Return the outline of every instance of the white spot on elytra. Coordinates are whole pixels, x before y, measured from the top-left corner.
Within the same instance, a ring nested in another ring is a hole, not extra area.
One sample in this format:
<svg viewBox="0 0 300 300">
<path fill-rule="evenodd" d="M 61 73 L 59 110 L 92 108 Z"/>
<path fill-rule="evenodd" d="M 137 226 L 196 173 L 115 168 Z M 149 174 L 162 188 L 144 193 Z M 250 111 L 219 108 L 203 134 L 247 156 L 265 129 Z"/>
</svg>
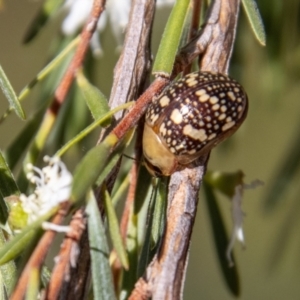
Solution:
<svg viewBox="0 0 300 300">
<path fill-rule="evenodd" d="M 227 108 L 225 105 L 222 105 L 220 109 L 222 113 L 223 112 L 226 112 Z"/>
<path fill-rule="evenodd" d="M 196 78 L 191 77 L 185 81 L 186 83 L 189 87 L 193 87 L 193 86 L 197 85 L 198 81 L 196 80 L 194 79 Z"/>
<path fill-rule="evenodd" d="M 170 119 L 174 122 L 172 123 L 179 124 L 182 122 L 183 118 L 181 113 L 178 109 L 174 109 L 171 114 Z"/>
<path fill-rule="evenodd" d="M 216 137 L 216 133 L 212 133 L 214 134 L 209 135 L 208 140 L 210 140 Z"/>
<path fill-rule="evenodd" d="M 184 125 L 183 131 L 184 135 L 191 137 L 192 139 L 199 140 L 202 142 L 206 140 L 207 138 L 206 131 L 203 129 L 196 129 L 189 124 L 185 126 Z"/>
<path fill-rule="evenodd" d="M 212 106 L 212 110 L 218 110 L 220 107 L 220 105 L 218 104 L 216 104 Z"/>
<path fill-rule="evenodd" d="M 219 121 L 220 119 L 220 121 L 226 118 L 226 114 L 222 113 L 218 118 Z"/>
<path fill-rule="evenodd" d="M 196 96 L 201 96 L 205 94 L 206 94 L 206 90 L 204 89 L 199 89 L 201 90 L 197 90 L 195 93 Z"/>
<path fill-rule="evenodd" d="M 209 102 L 212 104 L 214 104 L 218 102 L 219 101 L 218 97 L 214 96 L 212 96 L 211 98 L 210 96 Z"/>
<path fill-rule="evenodd" d="M 235 122 L 233 121 L 228 123 L 227 122 L 224 126 L 223 124 L 222 131 L 226 131 L 235 125 Z"/>
<path fill-rule="evenodd" d="M 192 154 L 196 153 L 196 149 L 193 149 L 189 151 L 188 150 L 188 154 Z"/>
<path fill-rule="evenodd" d="M 154 124 L 158 118 L 159 116 L 156 114 L 152 115 L 151 115 L 150 119 L 151 117 L 151 123 Z"/>
<path fill-rule="evenodd" d="M 211 97 L 207 94 L 204 94 L 200 96 L 199 99 L 200 102 L 205 102 Z"/>
<path fill-rule="evenodd" d="M 163 96 L 160 100 L 159 102 L 161 107 L 163 107 L 168 106 L 170 102 L 170 98 L 166 96 Z"/>
<path fill-rule="evenodd" d="M 159 130 L 163 137 L 164 136 L 166 135 L 166 131 L 167 131 L 164 123 L 162 123 Z"/>
<path fill-rule="evenodd" d="M 235 95 L 232 91 L 228 91 L 230 92 L 227 92 L 228 97 L 233 101 L 237 100 L 236 99 Z"/>
</svg>

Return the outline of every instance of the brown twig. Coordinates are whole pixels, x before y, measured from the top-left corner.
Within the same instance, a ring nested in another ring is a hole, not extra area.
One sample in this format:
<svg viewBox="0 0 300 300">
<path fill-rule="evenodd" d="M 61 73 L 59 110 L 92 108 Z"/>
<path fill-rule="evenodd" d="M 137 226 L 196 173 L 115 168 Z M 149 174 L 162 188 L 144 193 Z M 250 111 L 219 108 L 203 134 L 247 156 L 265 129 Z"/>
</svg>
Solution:
<svg viewBox="0 0 300 300">
<path fill-rule="evenodd" d="M 137 101 L 136 105 L 129 112 L 112 131 L 118 138 L 118 139 L 122 139 L 129 130 L 134 127 L 145 112 L 147 108 L 149 103 L 151 102 L 154 97 L 158 96 L 165 87 L 169 82 L 169 79 L 161 77 L 158 77 L 141 96 Z"/>
<path fill-rule="evenodd" d="M 114 70 L 114 80 L 109 102 L 112 109 L 130 100 L 136 99 L 145 89 L 149 81 L 149 77 L 151 65 L 150 35 L 151 33 L 154 16 L 155 6 L 155 0 L 132 0 L 129 22 L 127 26 L 126 35 L 122 53 Z M 115 115 L 117 121 L 121 118 L 121 113 Z"/>
<path fill-rule="evenodd" d="M 50 231 L 46 231 L 38 243 L 34 250 L 21 275 L 13 293 L 10 299 L 15 300 L 23 299 L 25 295 L 29 278 L 30 278 L 30 273 L 32 269 L 40 269 L 44 261 L 47 254 L 57 232 Z M 60 225 L 63 221 L 70 207 L 69 202 L 64 202 L 60 207 L 60 209 L 57 214 L 53 217 L 51 221 L 53 224 Z"/>
<path fill-rule="evenodd" d="M 189 40 L 193 39 L 198 31 L 199 25 L 200 20 L 201 10 L 202 1 L 200 0 L 194 0 L 192 1 L 193 5 L 193 12 L 192 16 L 191 25 L 189 36 Z"/>
<path fill-rule="evenodd" d="M 159 252 L 148 267 L 145 276 L 138 281 L 130 299 L 142 299 L 146 298 L 150 295 L 152 299 L 181 299 L 186 269 L 189 246 L 197 208 L 198 194 L 203 177 L 205 173 L 208 156 L 199 159 L 197 167 L 183 170 L 172 175 L 170 180 L 168 200 L 167 226 L 163 243 Z M 240 1 L 215 0 L 212 4 L 205 26 L 196 39 L 191 42 L 181 53 L 182 56 L 177 58 L 177 71 L 201 54 L 202 56 L 201 69 L 208 71 L 227 73 L 235 37 Z"/>
<path fill-rule="evenodd" d="M 73 216 L 69 226 L 70 228 L 61 246 L 60 254 L 55 258 L 56 264 L 52 272 L 51 277 L 48 288 L 47 293 L 46 299 L 51 300 L 57 299 L 64 281 L 68 281 L 70 276 L 70 267 L 75 267 L 77 262 L 78 253 L 79 249 L 78 242 L 85 228 L 84 210 L 79 208 Z"/>
<path fill-rule="evenodd" d="M 114 82 L 109 103 L 111 107 L 115 107 L 129 100 L 136 99 L 144 90 L 148 80 L 151 56 L 150 49 L 150 35 L 154 16 L 155 0 L 132 0 L 131 7 L 130 19 L 127 27 L 125 40 L 121 56 L 114 71 Z M 81 251 L 79 261 L 76 269 L 72 271 L 70 285 L 65 285 L 64 289 L 72 291 L 79 281 L 82 286 L 77 288 L 77 294 L 70 292 L 65 299 L 82 299 L 87 282 L 90 271 L 90 261 L 87 232 L 85 231 L 80 242 L 80 247 Z M 145 110 L 144 106 L 151 101 L 151 97 L 158 92 L 151 90 L 151 92 L 141 97 L 142 101 L 138 101 L 137 107 L 131 111 L 117 127 L 117 135 L 121 137 L 131 128 L 137 124 L 138 120 L 137 116 L 141 116 Z M 112 175 L 106 181 L 108 190 L 110 190 L 115 180 L 116 172 L 112 172 Z M 102 207 L 101 193 L 96 193 L 97 197 L 98 206 Z M 159 82 L 154 85 L 159 91 L 163 84 Z M 117 114 L 116 120 L 120 120 L 121 114 Z M 101 134 L 98 143 L 102 140 L 103 134 Z M 144 111 L 139 113 L 140 109 Z M 101 213 L 103 217 L 103 211 Z"/>
<path fill-rule="evenodd" d="M 125 203 L 120 224 L 120 228 L 121 236 L 123 240 L 123 243 L 126 244 L 126 238 L 129 220 L 130 215 L 132 210 L 135 197 L 136 186 L 137 182 L 138 168 L 138 164 L 136 160 L 131 167 L 130 176 L 130 184 Z M 112 266 L 112 271 L 115 289 L 116 289 L 117 293 L 118 285 L 120 278 L 122 267 L 120 261 L 117 256 L 116 258 Z M 113 249 L 112 253 L 113 255 L 117 253 Z"/>
<path fill-rule="evenodd" d="M 189 28 L 188 42 L 190 41 L 197 35 L 200 21 L 201 9 L 202 0 L 192 0 L 192 13 L 190 29 Z M 187 74 L 191 72 L 192 66 L 190 63 L 185 69 L 184 67 L 184 74 Z"/>
<path fill-rule="evenodd" d="M 124 242 L 125 242 L 127 233 L 130 212 L 133 206 L 135 195 L 137 179 L 138 171 L 138 163 L 135 161 L 132 166 L 130 173 L 130 184 L 126 199 L 121 221 L 120 226 L 121 235 Z"/>
<path fill-rule="evenodd" d="M 89 47 L 89 43 L 92 36 L 96 29 L 97 23 L 99 18 L 101 14 L 104 10 L 106 1 L 104 0 L 94 0 L 94 1 L 91 13 L 81 33 L 81 38 L 73 58 L 67 70 L 58 87 L 55 92 L 54 99 L 50 107 L 47 112 L 48 114 L 52 114 L 56 115 L 65 99 L 73 81 L 75 73 L 79 69 L 83 62 L 87 51 Z"/>
</svg>

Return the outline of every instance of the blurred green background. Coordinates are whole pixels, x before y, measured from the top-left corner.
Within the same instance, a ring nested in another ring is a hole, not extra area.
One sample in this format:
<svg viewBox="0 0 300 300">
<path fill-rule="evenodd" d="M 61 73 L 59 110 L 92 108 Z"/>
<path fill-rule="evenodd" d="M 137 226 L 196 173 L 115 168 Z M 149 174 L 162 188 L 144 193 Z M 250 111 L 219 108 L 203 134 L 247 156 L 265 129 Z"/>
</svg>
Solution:
<svg viewBox="0 0 300 300">
<path fill-rule="evenodd" d="M 231 75 L 240 81 L 248 93 L 250 104 L 248 116 L 244 124 L 235 136 L 212 152 L 209 164 L 211 170 L 231 171 L 242 170 L 245 174 L 245 183 L 258 179 L 262 180 L 265 184 L 257 189 L 245 191 L 243 209 L 246 214 L 244 228 L 246 243 L 245 251 L 239 244 L 235 245 L 235 254 L 241 280 L 241 299 L 300 299 L 300 237 L 297 231 L 300 225 L 299 176 L 298 165 L 300 154 L 299 130 L 300 120 L 300 42 L 300 2 L 295 0 L 281 1 L 258 0 L 258 4 L 265 24 L 267 36 L 267 47 L 261 47 L 255 40 L 242 9 L 231 69 Z M 62 17 L 55 18 L 34 41 L 27 45 L 22 45 L 22 40 L 29 25 L 40 7 L 40 2 L 11 0 L 4 2 L 4 7 L 0 13 L 0 63 L 18 93 L 42 68 L 48 60 L 53 37 L 59 30 Z M 184 295 L 184 299 L 233 299 L 224 282 L 218 264 L 206 205 L 201 193 L 198 209 L 198 214 L 193 234 Z M 118 56 L 114 38 L 109 27 L 101 36 L 104 53 L 94 66 L 97 84 L 105 95 L 109 97 L 113 68 Z M 12 114 L 0 128 L 0 148 L 5 149 L 16 136 L 24 124 Z M 157 48 L 165 20 L 166 10 L 157 12 L 153 35 L 153 49 Z M 218 197 L 229 233 L 231 228 L 230 204 L 226 198 Z M 32 110 L 38 97 L 38 88 L 23 104 L 28 116 Z M 0 94 L 0 113 L 4 112 L 7 106 L 7 100 Z"/>
</svg>

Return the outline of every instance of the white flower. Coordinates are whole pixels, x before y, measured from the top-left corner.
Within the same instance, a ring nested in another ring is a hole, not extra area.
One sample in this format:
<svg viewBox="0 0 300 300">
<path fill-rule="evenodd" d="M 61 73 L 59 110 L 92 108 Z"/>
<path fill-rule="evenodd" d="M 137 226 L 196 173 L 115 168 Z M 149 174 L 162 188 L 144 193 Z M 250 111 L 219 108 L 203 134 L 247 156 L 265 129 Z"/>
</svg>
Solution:
<svg viewBox="0 0 300 300">
<path fill-rule="evenodd" d="M 102 55 L 102 50 L 99 38 L 99 33 L 103 31 L 107 22 L 107 19 L 109 19 L 111 26 L 113 32 L 117 41 L 118 45 L 120 46 L 122 42 L 122 35 L 128 23 L 131 3 L 131 0 L 109 0 L 107 3 L 106 9 L 101 15 L 97 26 L 97 30 L 94 34 L 91 40 L 91 47 L 94 55 Z M 65 0 L 64 9 L 69 11 L 62 24 L 62 32 L 66 35 L 72 35 L 76 33 L 84 24 L 88 17 L 91 11 L 93 3 L 93 0 Z M 158 0 L 157 3 L 158 6 L 169 5 L 174 3 L 174 0 Z"/>
<path fill-rule="evenodd" d="M 64 163 L 57 157 L 51 158 L 47 156 L 43 160 L 49 164 L 42 169 L 35 167 L 30 164 L 28 166 L 29 171 L 27 177 L 32 183 L 36 185 L 36 188 L 32 194 L 28 196 L 23 194 L 19 197 L 24 210 L 28 215 L 28 223 L 31 223 L 61 203 L 69 199 L 71 191 L 72 175 L 67 169 Z"/>
</svg>

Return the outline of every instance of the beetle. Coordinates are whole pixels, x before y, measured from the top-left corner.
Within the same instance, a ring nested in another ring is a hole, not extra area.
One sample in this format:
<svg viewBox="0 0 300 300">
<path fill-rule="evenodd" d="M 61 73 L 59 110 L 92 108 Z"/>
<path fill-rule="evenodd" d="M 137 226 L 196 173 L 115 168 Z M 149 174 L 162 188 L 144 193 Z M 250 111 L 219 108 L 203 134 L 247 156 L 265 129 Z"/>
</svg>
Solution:
<svg viewBox="0 0 300 300">
<path fill-rule="evenodd" d="M 201 156 L 207 154 L 211 149 L 231 135 L 238 129 L 245 119 L 247 115 L 248 105 L 248 98 L 243 88 L 238 82 L 224 74 L 208 72 L 195 72 L 187 75 L 176 81 L 164 90 L 160 96 L 153 100 L 146 111 L 143 138 L 143 151 L 145 160 L 145 164 L 150 173 L 155 176 L 168 176 L 176 171 L 184 168 Z"/>
</svg>

